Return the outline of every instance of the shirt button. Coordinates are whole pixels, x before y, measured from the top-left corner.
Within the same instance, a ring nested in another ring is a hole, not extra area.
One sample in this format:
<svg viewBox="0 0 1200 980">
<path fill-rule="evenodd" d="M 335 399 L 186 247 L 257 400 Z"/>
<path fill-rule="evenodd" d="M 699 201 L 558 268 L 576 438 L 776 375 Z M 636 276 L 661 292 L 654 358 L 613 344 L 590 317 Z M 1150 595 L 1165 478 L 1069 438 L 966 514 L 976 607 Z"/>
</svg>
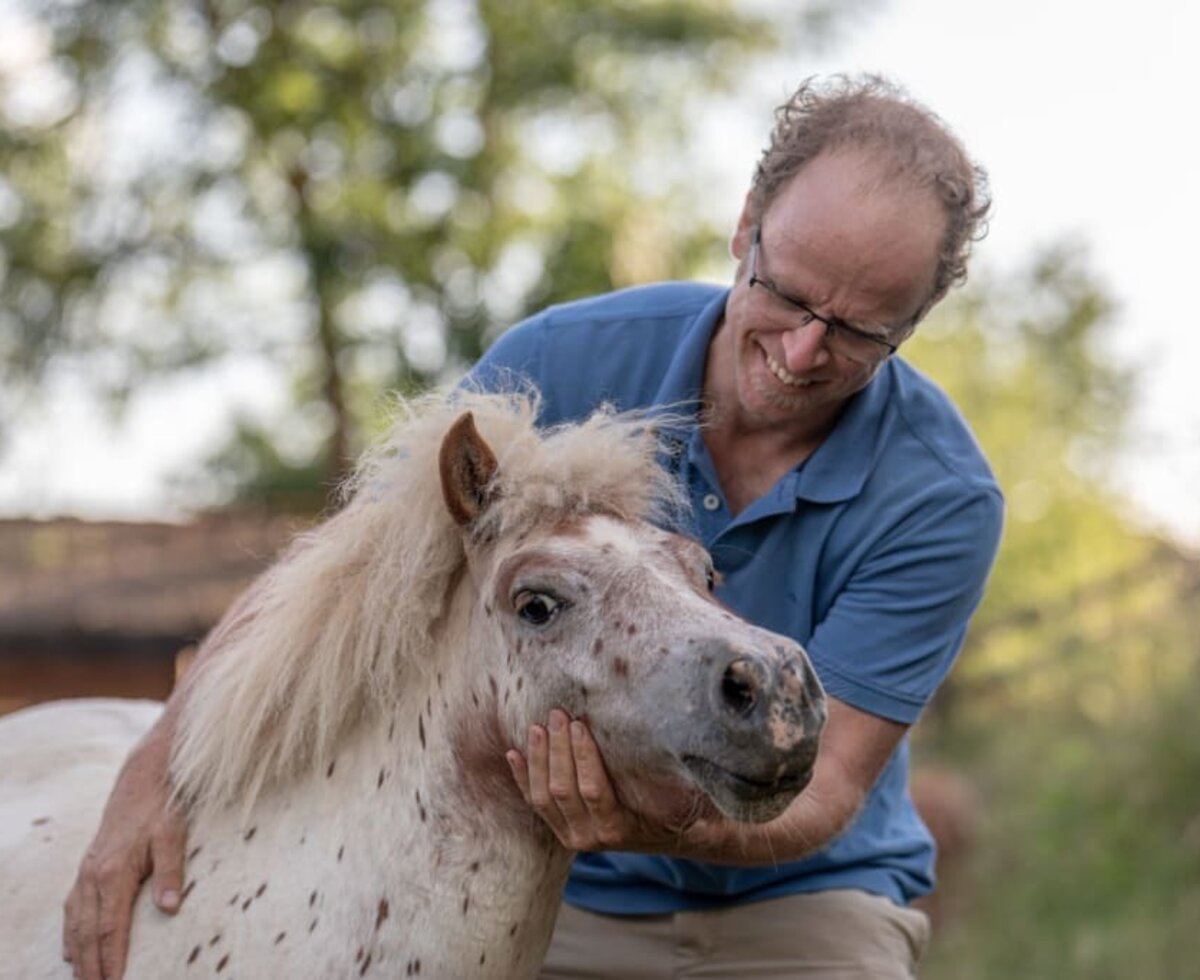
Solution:
<svg viewBox="0 0 1200 980">
<path fill-rule="evenodd" d="M 721 502 L 719 497 L 713 493 L 708 493 L 703 498 L 702 503 L 704 508 L 708 511 L 716 511 L 720 506 Z"/>
</svg>

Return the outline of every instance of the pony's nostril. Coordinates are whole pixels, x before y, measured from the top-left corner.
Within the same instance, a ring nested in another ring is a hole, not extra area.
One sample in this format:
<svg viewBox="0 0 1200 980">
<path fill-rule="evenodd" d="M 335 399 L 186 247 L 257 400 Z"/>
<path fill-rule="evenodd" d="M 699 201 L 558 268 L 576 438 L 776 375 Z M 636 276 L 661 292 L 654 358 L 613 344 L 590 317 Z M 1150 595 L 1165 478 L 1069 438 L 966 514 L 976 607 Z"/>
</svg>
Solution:
<svg viewBox="0 0 1200 980">
<path fill-rule="evenodd" d="M 721 693 L 723 704 L 737 714 L 744 716 L 752 712 L 757 702 L 757 678 L 747 660 L 737 660 L 729 665 L 722 676 Z"/>
</svg>

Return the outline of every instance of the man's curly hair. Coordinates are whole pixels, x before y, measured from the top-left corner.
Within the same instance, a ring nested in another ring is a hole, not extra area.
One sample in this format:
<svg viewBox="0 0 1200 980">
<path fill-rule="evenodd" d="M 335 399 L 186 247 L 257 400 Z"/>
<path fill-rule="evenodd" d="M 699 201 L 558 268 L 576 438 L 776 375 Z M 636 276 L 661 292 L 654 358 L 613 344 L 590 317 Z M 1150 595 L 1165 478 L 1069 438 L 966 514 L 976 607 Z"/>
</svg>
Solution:
<svg viewBox="0 0 1200 980">
<path fill-rule="evenodd" d="M 929 189 L 942 204 L 947 220 L 934 287 L 917 320 L 953 286 L 965 280 L 967 261 L 973 244 L 987 233 L 986 217 L 991 204 L 986 171 L 969 158 L 961 144 L 938 117 L 891 82 L 874 75 L 855 77 L 840 75 L 820 84 L 811 78 L 803 82 L 787 102 L 778 108 L 771 140 L 758 162 L 750 194 L 751 215 L 756 221 L 794 175 L 824 152 L 848 149 L 868 151 L 884 168 L 883 177 L 917 189 Z"/>
</svg>

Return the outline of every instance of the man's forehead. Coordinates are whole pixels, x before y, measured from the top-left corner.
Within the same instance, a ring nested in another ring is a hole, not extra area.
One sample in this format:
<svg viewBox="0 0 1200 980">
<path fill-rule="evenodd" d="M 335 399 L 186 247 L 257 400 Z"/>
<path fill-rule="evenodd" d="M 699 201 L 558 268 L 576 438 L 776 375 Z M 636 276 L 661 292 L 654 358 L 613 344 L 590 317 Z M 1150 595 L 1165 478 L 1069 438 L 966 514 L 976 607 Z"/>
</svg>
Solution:
<svg viewBox="0 0 1200 980">
<path fill-rule="evenodd" d="M 931 289 L 946 221 L 944 210 L 930 192 L 887 181 L 870 190 L 872 163 L 830 153 L 817 158 L 794 177 L 769 204 L 761 222 L 763 245 L 772 266 L 766 270 L 778 286 L 790 289 L 807 302 L 822 303 L 845 299 L 851 286 L 855 309 L 833 311 L 850 323 L 895 324 L 908 319 Z"/>
</svg>

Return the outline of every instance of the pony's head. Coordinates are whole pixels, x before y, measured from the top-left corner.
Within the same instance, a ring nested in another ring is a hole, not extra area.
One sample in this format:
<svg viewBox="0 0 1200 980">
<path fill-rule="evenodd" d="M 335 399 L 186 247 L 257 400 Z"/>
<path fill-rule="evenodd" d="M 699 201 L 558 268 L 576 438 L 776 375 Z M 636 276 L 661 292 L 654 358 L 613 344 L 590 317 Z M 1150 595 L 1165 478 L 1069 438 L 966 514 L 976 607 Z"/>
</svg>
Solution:
<svg viewBox="0 0 1200 980">
<path fill-rule="evenodd" d="M 220 623 L 205 644 L 215 648 L 190 678 L 171 764 L 177 790 L 192 805 L 218 807 L 237 801 L 248 809 L 263 786 L 329 762 L 348 730 L 431 688 L 445 676 L 461 720 L 454 748 L 464 770 L 487 769 L 493 787 L 513 790 L 502 755 L 555 705 L 589 721 L 622 795 L 646 810 L 693 812 L 704 801 L 739 819 L 766 819 L 781 811 L 809 779 L 825 710 L 821 688 L 798 644 L 740 621 L 713 598 L 710 559 L 700 545 L 658 527 L 684 506 L 682 492 L 662 464 L 652 421 L 603 411 L 579 424 L 541 431 L 536 396 L 459 391 L 404 402 L 388 438 L 364 458 L 350 486 L 344 510 L 300 539 Z"/>
<path fill-rule="evenodd" d="M 642 812 L 682 824 L 704 812 L 709 802 L 731 819 L 762 821 L 778 815 L 810 780 L 825 712 L 823 692 L 800 645 L 751 625 L 726 610 L 713 596 L 714 572 L 708 553 L 694 541 L 663 530 L 646 520 L 650 502 L 674 491 L 655 461 L 654 442 L 637 422 L 606 416 L 591 420 L 592 438 L 568 428 L 548 436 L 560 481 L 528 480 L 530 468 L 512 467 L 490 447 L 467 412 L 450 428 L 439 453 L 445 507 L 460 527 L 474 590 L 469 647 L 484 653 L 478 670 L 489 674 L 481 714 L 492 713 L 507 745 L 523 745 L 528 724 L 544 721 L 553 706 L 589 722 L 619 795 Z M 487 725 L 463 724 L 459 739 L 481 738 L 500 762 L 496 738 L 486 739 Z M 588 472 L 623 474 L 601 493 Z M 480 756 L 468 749 L 459 754 L 466 761 Z"/>
</svg>

